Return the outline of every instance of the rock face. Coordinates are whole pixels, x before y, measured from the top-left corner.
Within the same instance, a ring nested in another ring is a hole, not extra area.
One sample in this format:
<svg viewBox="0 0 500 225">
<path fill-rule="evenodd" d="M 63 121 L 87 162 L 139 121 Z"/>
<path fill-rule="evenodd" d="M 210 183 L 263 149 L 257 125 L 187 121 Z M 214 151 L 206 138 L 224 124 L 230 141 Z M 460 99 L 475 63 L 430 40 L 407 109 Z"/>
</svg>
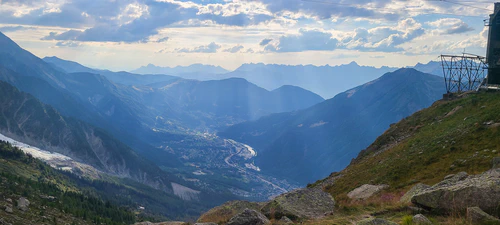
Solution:
<svg viewBox="0 0 500 225">
<path fill-rule="evenodd" d="M 353 190 L 347 194 L 348 197 L 352 199 L 356 199 L 360 200 L 369 198 L 370 197 L 384 189 L 390 187 L 387 185 L 375 185 L 365 184 Z"/>
<path fill-rule="evenodd" d="M 27 211 L 29 210 L 29 206 L 30 204 L 29 200 L 23 197 L 20 197 L 18 201 L 17 202 L 17 208 L 22 211 Z"/>
<path fill-rule="evenodd" d="M 12 207 L 8 206 L 6 206 L 5 211 L 5 212 L 9 213 L 13 213 L 13 211 Z"/>
<path fill-rule="evenodd" d="M 418 183 L 407 192 L 400 198 L 400 202 L 403 203 L 410 203 L 412 198 L 416 195 L 428 188 L 432 187 L 426 184 Z"/>
<path fill-rule="evenodd" d="M 467 208 L 467 218 L 471 223 L 476 224 L 484 224 L 489 223 L 496 222 L 499 224 L 500 224 L 500 220 L 488 214 L 482 210 L 478 207 L 471 207 Z"/>
<path fill-rule="evenodd" d="M 500 204 L 500 169 L 496 168 L 488 171 L 482 174 L 474 176 L 467 176 L 462 173 L 460 173 L 433 186 L 414 196 L 411 201 L 418 206 L 431 210 L 450 212 L 456 211 L 463 212 L 469 207 L 477 206 L 487 212 L 495 212 Z"/>
<path fill-rule="evenodd" d="M 193 225 L 217 225 L 219 224 L 213 223 L 209 222 L 211 223 L 196 223 Z"/>
<path fill-rule="evenodd" d="M 229 221 L 233 217 L 247 208 L 259 211 L 265 203 L 259 203 L 244 201 L 231 201 L 219 206 L 214 208 L 203 214 L 197 221 L 199 223 L 205 223 L 214 222 L 219 224 L 223 224 Z"/>
<path fill-rule="evenodd" d="M 243 212 L 233 217 L 227 224 L 228 225 L 270 225 L 271 223 L 263 214 L 254 210 L 249 209 L 245 209 Z"/>
<path fill-rule="evenodd" d="M 370 219 L 367 219 L 360 221 L 355 224 L 359 225 L 397 225 L 397 223 L 396 223 L 382 219 L 378 218 L 374 218 Z"/>
<path fill-rule="evenodd" d="M 412 221 L 414 224 L 421 225 L 432 225 L 432 223 L 428 218 L 421 214 L 419 214 L 415 215 L 412 219 Z"/>
<path fill-rule="evenodd" d="M 268 218 L 280 218 L 285 216 L 293 220 L 300 218 L 308 218 L 312 219 L 321 218 L 333 212 L 335 204 L 333 197 L 329 194 L 322 191 L 323 190 L 306 188 L 304 189 L 298 189 L 288 193 L 282 194 L 266 204 L 261 210 Z"/>
</svg>

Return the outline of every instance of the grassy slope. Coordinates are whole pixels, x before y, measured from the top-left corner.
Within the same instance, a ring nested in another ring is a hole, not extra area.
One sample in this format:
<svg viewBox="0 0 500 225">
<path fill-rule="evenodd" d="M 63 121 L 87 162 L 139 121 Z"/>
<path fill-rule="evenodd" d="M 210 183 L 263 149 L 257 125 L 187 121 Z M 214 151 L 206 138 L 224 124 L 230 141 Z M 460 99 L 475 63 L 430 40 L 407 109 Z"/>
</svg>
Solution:
<svg viewBox="0 0 500 225">
<path fill-rule="evenodd" d="M 341 175 L 333 184 L 327 185 L 325 189 L 337 199 L 339 208 L 337 215 L 326 219 L 322 222 L 317 221 L 313 223 L 344 223 L 376 211 L 402 209 L 398 201 L 400 196 L 418 182 L 432 185 L 442 180 L 444 176 L 462 171 L 472 174 L 484 172 L 490 168 L 492 158 L 500 155 L 500 127 L 484 125 L 488 121 L 500 122 L 500 93 L 481 93 L 467 95 L 459 99 L 448 101 L 441 100 L 429 107 L 393 125 L 368 148 L 359 155 L 346 169 L 339 173 L 333 173 L 329 178 Z M 389 184 L 390 188 L 383 193 L 363 202 L 354 202 L 349 200 L 346 195 L 350 191 L 364 184 Z M 404 215 L 411 213 L 404 212 L 390 213 L 384 216 L 400 223 Z M 460 218 L 435 217 L 441 223 L 456 223 Z M 324 185 L 322 180 L 312 185 Z M 457 109 L 456 113 L 449 113 Z"/>
</svg>

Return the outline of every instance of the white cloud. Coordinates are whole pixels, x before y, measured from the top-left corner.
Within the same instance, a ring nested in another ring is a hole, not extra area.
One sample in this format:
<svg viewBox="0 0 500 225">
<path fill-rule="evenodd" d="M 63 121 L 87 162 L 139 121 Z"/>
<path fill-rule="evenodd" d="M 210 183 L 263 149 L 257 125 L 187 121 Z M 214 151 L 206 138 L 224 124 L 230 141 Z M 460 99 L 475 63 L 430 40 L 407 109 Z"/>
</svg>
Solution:
<svg viewBox="0 0 500 225">
<path fill-rule="evenodd" d="M 180 53 L 216 53 L 222 46 L 213 42 L 207 45 L 200 46 L 193 48 L 187 48 L 175 49 Z"/>
</svg>

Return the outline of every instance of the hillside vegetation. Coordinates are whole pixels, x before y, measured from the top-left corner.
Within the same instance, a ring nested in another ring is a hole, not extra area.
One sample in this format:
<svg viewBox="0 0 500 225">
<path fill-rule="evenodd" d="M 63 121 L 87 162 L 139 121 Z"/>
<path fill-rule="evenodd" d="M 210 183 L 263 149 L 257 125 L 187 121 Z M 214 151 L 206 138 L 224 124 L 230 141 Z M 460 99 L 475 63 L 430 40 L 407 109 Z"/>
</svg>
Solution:
<svg viewBox="0 0 500 225">
<path fill-rule="evenodd" d="M 6 142 L 0 141 L 0 154 L 2 163 L 0 167 L 0 186 L 2 191 L 0 193 L 0 218 L 4 218 L 4 222 L 12 222 L 16 224 L 28 224 L 32 223 L 41 224 L 56 224 L 60 223 L 69 224 L 92 224 L 96 223 L 115 224 L 129 224 L 135 222 L 136 217 L 134 213 L 125 208 L 120 208 L 108 201 L 104 201 L 100 198 L 84 194 L 76 188 L 75 182 L 79 179 L 55 170 L 44 163 L 34 158 L 29 155 L 25 155 L 20 149 L 14 147 Z M 30 203 L 30 207 L 23 209 L 15 207 L 16 200 L 21 197 L 26 198 Z M 8 208 L 12 211 L 8 212 Z"/>
<path fill-rule="evenodd" d="M 371 145 L 359 154 L 346 169 L 338 173 L 333 173 L 327 178 L 308 187 L 322 187 L 338 201 L 339 212 L 334 216 L 323 220 L 325 224 L 341 221 L 368 213 L 372 214 L 377 211 L 385 212 L 386 216 L 396 222 L 402 222 L 405 215 L 398 200 L 401 196 L 417 183 L 433 185 L 442 180 L 445 176 L 463 171 L 469 174 L 476 174 L 481 173 L 491 168 L 492 159 L 500 155 L 500 114 L 498 110 L 500 106 L 500 93 L 469 93 L 452 100 L 442 100 L 438 101 L 428 108 L 418 112 L 393 125 Z M 347 193 L 364 184 L 386 184 L 391 186 L 380 194 L 364 201 L 349 200 Z M 451 219 L 438 216 L 434 219 L 441 223 L 454 224 L 462 220 L 459 215 L 452 215 Z M 386 213 L 392 210 L 396 213 Z"/>
</svg>

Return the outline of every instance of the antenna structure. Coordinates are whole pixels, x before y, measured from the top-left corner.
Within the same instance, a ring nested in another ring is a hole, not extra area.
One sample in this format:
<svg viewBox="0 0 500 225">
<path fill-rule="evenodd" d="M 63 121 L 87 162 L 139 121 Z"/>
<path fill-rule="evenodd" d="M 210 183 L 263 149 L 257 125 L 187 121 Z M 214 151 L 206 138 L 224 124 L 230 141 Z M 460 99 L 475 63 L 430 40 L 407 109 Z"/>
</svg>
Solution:
<svg viewBox="0 0 500 225">
<path fill-rule="evenodd" d="M 441 60 L 447 93 L 458 93 L 470 91 L 477 91 L 485 79 L 487 74 L 487 69 L 485 57 L 475 55 L 466 53 L 462 53 L 464 54 L 460 56 L 454 55 L 441 55 Z"/>
</svg>

